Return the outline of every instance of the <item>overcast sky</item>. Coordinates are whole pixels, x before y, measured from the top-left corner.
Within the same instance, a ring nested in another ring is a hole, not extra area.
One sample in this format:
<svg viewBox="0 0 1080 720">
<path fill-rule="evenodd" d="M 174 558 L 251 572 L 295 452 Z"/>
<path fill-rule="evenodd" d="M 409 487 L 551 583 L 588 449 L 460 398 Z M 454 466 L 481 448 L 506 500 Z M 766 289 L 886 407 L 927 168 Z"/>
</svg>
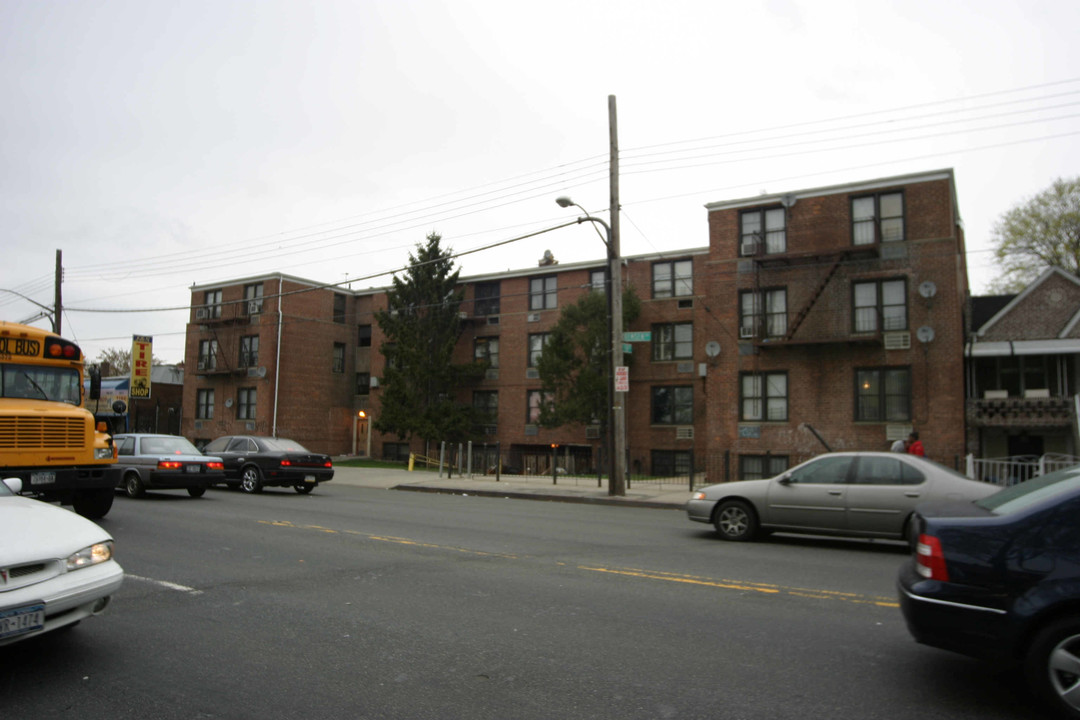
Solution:
<svg viewBox="0 0 1080 720">
<path fill-rule="evenodd" d="M 132 334 L 154 335 L 156 357 L 180 362 L 188 311 L 113 312 L 189 306 L 190 286 L 278 271 L 329 283 L 357 277 L 354 290 L 379 285 L 432 230 L 457 252 L 477 248 L 574 219 L 553 202 L 562 193 L 607 218 L 608 95 L 616 95 L 621 156 L 622 252 L 632 256 L 708 245 L 706 203 L 953 167 L 967 238 L 973 292 L 984 292 L 995 271 L 989 247 L 991 226 L 1003 211 L 1080 168 L 1080 3 L 1073 0 L 905 0 L 710 2 L 436 0 L 212 0 L 0 0 L 0 221 L 4 250 L 0 278 L 0 291 L 0 318 L 21 322 L 52 302 L 55 250 L 63 250 L 64 335 L 79 341 L 92 359 L 105 347 L 129 347 Z M 548 248 L 563 263 L 603 258 L 605 250 L 591 227 L 575 226 L 460 258 L 463 276 L 533 266 Z"/>
</svg>

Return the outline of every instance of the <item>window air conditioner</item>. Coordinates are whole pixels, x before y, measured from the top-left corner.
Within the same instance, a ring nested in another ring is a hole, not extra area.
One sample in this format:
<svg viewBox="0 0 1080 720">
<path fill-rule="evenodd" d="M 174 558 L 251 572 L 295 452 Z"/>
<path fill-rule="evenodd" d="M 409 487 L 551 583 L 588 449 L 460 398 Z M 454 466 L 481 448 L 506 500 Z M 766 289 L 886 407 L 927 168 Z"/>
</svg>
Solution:
<svg viewBox="0 0 1080 720">
<path fill-rule="evenodd" d="M 741 246 L 741 256 L 753 256 L 757 254 L 759 245 L 757 241 L 744 241 Z"/>
<path fill-rule="evenodd" d="M 195 311 L 195 316 L 196 320 L 204 320 L 208 318 L 209 313 L 207 308 L 197 308 Z"/>
<path fill-rule="evenodd" d="M 249 301 L 247 307 L 247 311 L 249 315 L 253 315 L 260 314 L 262 309 L 262 301 Z"/>
<path fill-rule="evenodd" d="M 739 335 L 741 339 L 747 339 L 754 338 L 756 334 L 753 327 L 745 327 L 740 327 Z"/>
<path fill-rule="evenodd" d="M 885 350 L 905 350 L 911 348 L 911 334 L 908 332 L 890 332 L 883 334 L 883 342 Z"/>
<path fill-rule="evenodd" d="M 600 430 L 599 426 L 586 426 L 586 439 L 598 439 L 600 436 Z"/>
<path fill-rule="evenodd" d="M 537 368 L 527 368 L 526 373 L 526 379 L 539 379 L 539 373 Z"/>
<path fill-rule="evenodd" d="M 528 322 L 532 323 L 540 321 L 540 313 L 529 313 L 527 317 Z"/>
<path fill-rule="evenodd" d="M 676 427 L 676 439 L 683 440 L 690 440 L 694 439 L 694 426 Z"/>
</svg>

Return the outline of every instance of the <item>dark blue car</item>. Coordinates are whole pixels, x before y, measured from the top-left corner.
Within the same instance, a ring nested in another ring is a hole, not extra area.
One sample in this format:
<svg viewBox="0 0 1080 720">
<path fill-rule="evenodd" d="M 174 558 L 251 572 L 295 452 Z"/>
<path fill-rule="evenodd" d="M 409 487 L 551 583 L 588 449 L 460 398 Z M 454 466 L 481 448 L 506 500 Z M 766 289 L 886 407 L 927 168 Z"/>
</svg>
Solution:
<svg viewBox="0 0 1080 720">
<path fill-rule="evenodd" d="M 899 576 L 900 604 L 909 630 L 918 642 L 971 656 L 1021 666 L 1031 689 L 1040 699 L 1066 717 L 1080 717 L 1080 467 L 1047 474 L 973 502 L 929 504 L 917 508 L 914 528 L 919 540 L 912 559 L 902 567 Z"/>
</svg>

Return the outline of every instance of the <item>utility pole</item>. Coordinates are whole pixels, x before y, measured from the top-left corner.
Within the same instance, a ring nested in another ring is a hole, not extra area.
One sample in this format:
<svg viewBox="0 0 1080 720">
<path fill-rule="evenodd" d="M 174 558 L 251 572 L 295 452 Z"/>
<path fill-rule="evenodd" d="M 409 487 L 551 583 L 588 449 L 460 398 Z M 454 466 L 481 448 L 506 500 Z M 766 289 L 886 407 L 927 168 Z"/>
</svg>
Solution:
<svg viewBox="0 0 1080 720">
<path fill-rule="evenodd" d="M 62 251 L 59 249 L 56 250 L 55 273 L 54 288 L 54 307 L 53 330 L 57 335 L 61 335 L 62 295 L 61 289 L 63 272 L 62 265 Z"/>
<path fill-rule="evenodd" d="M 623 314 L 619 220 L 620 213 L 619 196 L 619 178 L 616 97 L 610 94 L 608 98 L 610 142 L 610 207 L 609 211 L 611 232 L 609 254 L 611 287 L 612 339 L 612 378 L 616 377 L 616 368 L 623 366 Z M 614 442 L 611 477 L 609 481 L 609 495 L 624 496 L 626 491 L 626 434 L 625 393 L 616 390 L 613 394 Z"/>
</svg>

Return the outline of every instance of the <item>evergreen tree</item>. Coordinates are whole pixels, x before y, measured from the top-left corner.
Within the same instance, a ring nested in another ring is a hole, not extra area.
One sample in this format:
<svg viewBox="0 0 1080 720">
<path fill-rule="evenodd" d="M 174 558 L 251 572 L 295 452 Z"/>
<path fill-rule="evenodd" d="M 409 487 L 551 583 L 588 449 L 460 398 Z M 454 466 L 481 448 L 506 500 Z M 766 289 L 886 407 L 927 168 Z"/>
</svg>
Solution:
<svg viewBox="0 0 1080 720">
<path fill-rule="evenodd" d="M 440 248 L 441 237 L 434 233 L 427 237 L 427 245 L 418 245 L 403 278 L 394 276 L 392 289 L 388 293 L 388 310 L 376 312 L 376 321 L 387 339 L 380 349 L 387 363 L 381 381 L 381 409 L 373 425 L 381 432 L 395 433 L 401 439 L 414 436 L 433 442 L 444 441 L 460 442 L 469 438 L 476 424 L 476 413 L 472 406 L 456 403 L 455 392 L 462 384 L 483 370 L 474 364 L 456 365 L 452 363 L 453 352 L 462 331 L 459 309 L 464 295 L 457 285 L 458 277 L 449 249 Z"/>
</svg>

